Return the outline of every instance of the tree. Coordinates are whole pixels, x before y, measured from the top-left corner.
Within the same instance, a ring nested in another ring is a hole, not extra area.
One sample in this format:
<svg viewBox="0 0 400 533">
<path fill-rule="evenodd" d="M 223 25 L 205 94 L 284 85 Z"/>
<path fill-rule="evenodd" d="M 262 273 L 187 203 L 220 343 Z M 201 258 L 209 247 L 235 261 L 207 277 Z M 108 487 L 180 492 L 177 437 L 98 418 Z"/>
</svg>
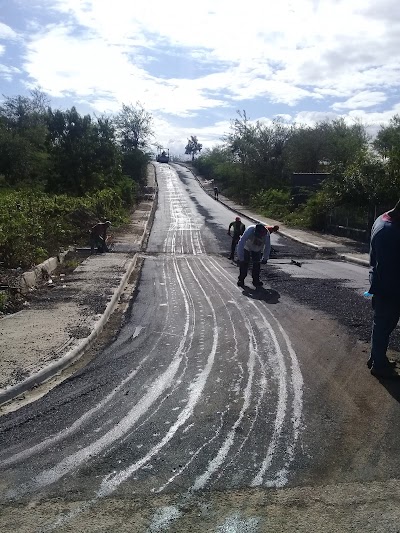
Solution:
<svg viewBox="0 0 400 533">
<path fill-rule="evenodd" d="M 245 111 L 238 112 L 239 117 L 231 122 L 231 133 L 225 137 L 225 141 L 241 170 L 241 194 L 247 193 L 251 195 L 263 188 L 280 188 L 284 186 L 285 179 L 285 147 L 292 133 L 292 127 L 285 124 L 279 120 L 275 120 L 270 124 L 265 124 L 259 121 L 252 123 L 248 118 Z"/>
<path fill-rule="evenodd" d="M 150 139 L 153 135 L 153 128 L 152 130 L 153 119 L 152 115 L 143 108 L 141 104 L 137 101 L 136 106 L 123 104 L 122 109 L 115 118 L 114 121 L 118 138 L 123 152 L 128 152 L 137 149 L 148 147 Z"/>
<path fill-rule="evenodd" d="M 211 149 L 205 149 L 201 155 L 195 160 L 195 166 L 198 170 L 201 175 L 208 179 L 215 179 L 218 175 L 219 167 L 224 165 L 233 163 L 233 158 L 231 152 L 224 146 L 217 146 Z"/>
<path fill-rule="evenodd" d="M 49 177 L 48 190 L 52 192 L 66 192 L 76 195 L 81 195 L 88 192 L 114 185 L 122 175 L 121 168 L 121 156 L 115 138 L 114 127 L 108 118 L 101 118 L 96 121 L 89 115 L 81 116 L 73 106 L 71 109 L 64 112 L 58 110 L 54 112 L 50 110 L 48 115 L 49 145 L 49 150 L 52 159 L 53 171 Z"/>
<path fill-rule="evenodd" d="M 317 129 L 305 126 L 294 127 L 285 149 L 285 154 L 289 171 L 292 172 L 315 173 L 321 170 L 321 162 L 324 158 L 325 148 L 324 140 Z"/>
<path fill-rule="evenodd" d="M 47 98 L 41 91 L 36 90 L 31 92 L 31 97 L 4 97 L 4 101 L 0 109 L 0 174 L 4 174 L 7 184 L 14 185 L 23 182 L 38 183 L 42 182 L 48 168 L 48 157 L 46 145 L 47 132 L 46 111 Z"/>
<path fill-rule="evenodd" d="M 338 120 L 318 122 L 314 127 L 302 126 L 293 129 L 293 133 L 288 142 L 286 153 L 288 165 L 291 172 L 328 172 L 330 168 L 339 165 L 346 167 L 356 158 L 359 152 L 365 150 L 369 140 L 364 126 L 358 123 L 348 126 L 342 118 Z"/>
<path fill-rule="evenodd" d="M 369 137 L 364 126 L 359 121 L 348 127 L 343 118 L 328 122 L 323 122 L 316 125 L 316 129 L 324 140 L 324 159 L 326 163 L 334 165 L 341 164 L 346 167 L 356 160 L 359 153 L 364 151 L 367 147 L 369 142 Z"/>
<path fill-rule="evenodd" d="M 194 160 L 195 156 L 195 154 L 201 151 L 202 149 L 202 144 L 199 143 L 197 137 L 195 136 L 191 136 L 185 148 L 185 154 L 187 155 L 191 155 L 192 161 Z"/>
<path fill-rule="evenodd" d="M 388 126 L 382 126 L 373 144 L 374 148 L 385 161 L 390 175 L 395 179 L 398 179 L 400 172 L 400 115 L 395 115 L 390 121 Z"/>
</svg>

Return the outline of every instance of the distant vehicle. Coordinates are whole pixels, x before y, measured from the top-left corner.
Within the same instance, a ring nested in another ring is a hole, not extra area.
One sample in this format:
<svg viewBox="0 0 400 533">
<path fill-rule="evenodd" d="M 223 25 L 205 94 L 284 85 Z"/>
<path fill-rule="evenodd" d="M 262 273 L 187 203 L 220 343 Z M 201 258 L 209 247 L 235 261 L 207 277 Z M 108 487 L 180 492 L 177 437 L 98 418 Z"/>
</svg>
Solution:
<svg viewBox="0 0 400 533">
<path fill-rule="evenodd" d="M 169 163 L 169 158 L 170 160 L 169 153 L 169 149 L 165 150 L 164 149 L 160 149 L 156 159 L 157 162 L 164 163 Z"/>
</svg>

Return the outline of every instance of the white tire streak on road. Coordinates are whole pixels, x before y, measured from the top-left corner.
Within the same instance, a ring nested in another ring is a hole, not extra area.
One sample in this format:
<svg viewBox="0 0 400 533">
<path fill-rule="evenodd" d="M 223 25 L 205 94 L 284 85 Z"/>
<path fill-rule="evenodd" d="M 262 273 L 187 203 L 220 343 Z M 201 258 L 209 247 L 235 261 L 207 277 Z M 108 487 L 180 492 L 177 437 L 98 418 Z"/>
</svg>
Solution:
<svg viewBox="0 0 400 533">
<path fill-rule="evenodd" d="M 206 471 L 201 475 L 197 477 L 191 489 L 195 491 L 203 488 L 212 476 L 221 466 L 224 462 L 235 440 L 237 429 L 242 421 L 247 410 L 251 404 L 251 395 L 252 391 L 256 356 L 258 356 L 257 341 L 252 327 L 247 317 L 243 316 L 246 328 L 248 332 L 249 340 L 248 348 L 249 352 L 247 365 L 248 373 L 247 383 L 243 393 L 244 400 L 238 417 L 226 437 L 216 456 L 210 460 Z M 203 268 L 208 272 L 209 276 L 217 280 L 213 273 L 203 261 Z M 238 304 L 235 301 L 235 305 L 239 308 Z M 230 318 L 232 317 L 227 309 Z"/>
<path fill-rule="evenodd" d="M 162 342 L 163 336 L 168 333 L 166 331 L 169 322 L 168 318 L 171 311 L 171 306 L 168 307 L 163 329 L 159 334 L 157 342 L 132 372 L 102 400 L 94 407 L 85 413 L 80 417 L 70 426 L 64 430 L 21 452 L 15 454 L 1 462 L 1 466 L 7 466 L 26 459 L 34 455 L 41 453 L 80 430 L 81 430 L 83 425 L 87 423 L 100 412 L 104 413 L 107 407 L 115 398 L 118 393 L 127 385 L 131 382 L 154 352 L 158 344 Z M 171 298 L 168 294 L 169 290 L 166 282 L 167 276 L 164 264 L 162 285 L 166 293 L 166 300 L 171 302 Z"/>
<path fill-rule="evenodd" d="M 193 453 L 191 457 L 182 467 L 178 469 L 176 473 L 171 477 L 162 485 L 156 489 L 153 489 L 152 492 L 158 493 L 162 492 L 166 488 L 178 477 L 187 470 L 187 469 L 201 453 L 204 449 L 214 442 L 219 436 L 221 434 L 224 420 L 222 415 L 220 415 L 220 424 L 216 429 L 213 436 L 205 442 L 199 447 Z M 196 427 L 193 423 L 190 427 Z"/>
<path fill-rule="evenodd" d="M 163 398 L 159 398 L 156 406 L 148 416 L 142 419 L 140 423 L 135 426 L 130 432 L 126 434 L 124 438 L 121 442 L 123 442 L 131 437 L 131 433 L 135 432 L 149 422 L 154 415 L 160 410 L 164 403 L 176 390 L 182 381 L 187 369 L 187 354 L 190 350 L 192 346 L 195 329 L 196 315 L 195 307 L 192 296 L 185 286 L 183 277 L 177 266 L 176 261 L 174 261 L 173 266 L 174 266 L 175 274 L 179 282 L 180 290 L 185 292 L 186 296 L 185 302 L 188 302 L 187 311 L 186 315 L 192 319 L 192 325 L 187 335 L 188 339 L 187 346 L 183 354 L 180 374 L 176 376 L 174 381 L 167 393 Z M 166 265 L 168 262 L 164 262 L 164 270 Z"/>
<path fill-rule="evenodd" d="M 170 217 L 170 223 L 167 232 L 167 236 L 163 248 L 164 253 L 180 254 L 189 253 L 193 255 L 204 254 L 205 250 L 200 231 L 200 225 L 193 221 L 193 215 L 187 207 L 186 200 L 182 190 L 182 186 L 176 173 L 170 169 L 168 169 L 168 180 L 165 185 L 167 190 L 166 197 L 166 201 L 168 205 Z M 179 241 L 177 245 L 177 237 Z"/>
<path fill-rule="evenodd" d="M 240 423 L 250 403 L 250 397 L 254 373 L 254 364 L 255 354 L 259 358 L 255 336 L 249 320 L 243 316 L 249 336 L 249 359 L 248 364 L 249 376 L 244 395 L 245 399 L 244 405 L 241 410 L 241 414 L 235 423 L 227 438 L 225 440 L 226 444 L 222 447 L 227 453 L 229 449 L 228 444 L 229 441 L 232 445 L 236 430 Z M 182 474 L 205 447 L 215 440 L 220 431 L 221 426 L 213 436 L 200 446 L 193 454 L 189 461 L 185 464 L 159 488 L 154 491 L 158 493 L 162 491 L 180 475 Z M 198 486 L 193 487 L 196 491 L 200 486 L 200 482 L 204 485 L 211 475 L 223 461 L 223 452 L 218 452 L 219 462 L 216 457 L 211 461 L 213 467 L 208 469 L 209 475 L 206 473 L 199 477 Z M 234 355 L 237 359 L 238 351 L 238 344 L 236 330 L 232 315 L 227 305 L 226 300 L 221 297 L 221 302 L 225 309 L 231 325 L 234 339 Z M 219 286 L 219 281 L 213 273 L 207 266 L 205 261 L 200 262 L 202 271 L 208 273 L 208 280 L 212 279 L 217 282 L 217 286 Z M 240 312 L 240 307 L 238 303 L 234 301 L 232 302 Z M 263 367 L 263 380 L 265 384 L 265 371 Z M 258 402 L 259 404 L 265 391 L 263 391 Z M 240 379 L 242 379 L 242 369 Z M 195 425 L 194 430 L 197 430 Z"/>
<path fill-rule="evenodd" d="M 287 349 L 291 359 L 291 384 L 293 392 L 292 412 L 291 421 L 293 428 L 293 433 L 292 442 L 289 443 L 286 451 L 287 457 L 284 468 L 280 472 L 275 481 L 267 483 L 270 486 L 282 486 L 287 483 L 287 472 L 289 464 L 293 459 L 295 446 L 300 434 L 302 414 L 302 400 L 303 380 L 297 357 L 289 337 L 281 325 L 272 312 L 264 302 L 249 300 L 249 302 L 260 314 L 269 333 L 273 340 L 278 354 L 279 372 L 278 376 L 280 392 L 278 400 L 277 415 L 275 422 L 274 432 L 265 457 L 258 473 L 252 481 L 252 486 L 262 485 L 264 476 L 272 462 L 273 456 L 282 431 L 285 417 L 287 396 L 286 389 L 287 380 L 286 375 L 286 368 L 284 364 L 284 356 L 281 350 L 278 340 L 270 323 L 266 318 L 260 308 L 260 303 L 264 311 L 266 310 L 275 322 L 286 344 Z M 224 276 L 229 280 L 233 279 L 223 272 Z"/>
<path fill-rule="evenodd" d="M 272 339 L 275 351 L 268 350 L 268 358 L 274 370 L 275 377 L 278 381 L 278 404 L 275 418 L 273 434 L 268 449 L 267 455 L 263 462 L 260 470 L 255 479 L 257 485 L 262 483 L 262 477 L 271 465 L 274 454 L 276 450 L 279 438 L 283 430 L 283 425 L 287 412 L 287 375 L 284 357 L 277 338 L 269 322 L 264 315 L 265 308 L 261 309 L 254 301 L 248 301 L 260 315 L 266 330 Z M 249 351 L 248 370 L 249 374 L 247 384 L 243 393 L 244 399 L 239 415 L 216 454 L 209 462 L 206 471 L 201 475 L 197 477 L 193 485 L 184 496 L 183 500 L 187 505 L 187 500 L 193 496 L 193 492 L 204 488 L 214 473 L 218 471 L 227 457 L 237 435 L 236 430 L 245 415 L 246 410 L 250 407 L 251 393 L 254 376 L 255 356 L 259 357 L 255 335 L 252 327 L 244 312 L 243 316 L 249 336 Z M 301 410 L 301 396 L 297 393 L 302 390 L 302 379 L 296 356 L 288 336 L 271 311 L 267 309 L 269 313 L 277 324 L 287 345 L 292 361 L 292 368 L 296 372 L 294 410 L 295 415 L 292 419 L 294 426 L 294 430 L 297 436 L 300 428 Z M 228 277 L 217 261 L 213 260 L 214 266 L 214 273 L 203 260 L 203 269 L 207 272 L 209 277 L 218 282 L 215 271 L 230 282 Z M 294 448 L 296 437 L 288 452 L 290 456 L 281 472 L 283 480 L 285 470 L 293 458 Z M 186 469 L 194 457 L 174 476 L 156 491 L 161 492 L 164 488 Z M 240 305 L 233 295 L 233 304 L 240 309 Z M 225 305 L 231 323 L 232 317 L 225 303 Z M 205 444 L 194 454 L 197 456 Z M 265 374 L 261 381 L 266 382 Z M 277 358 L 277 366 L 273 364 Z M 252 526 L 257 526 L 257 520 Z M 231 531 L 229 526 L 227 530 Z"/>
<path fill-rule="evenodd" d="M 156 445 L 143 457 L 138 461 L 126 468 L 115 474 L 106 476 L 101 484 L 97 497 L 101 498 L 109 495 L 117 489 L 119 485 L 131 476 L 135 472 L 154 457 L 175 435 L 179 428 L 183 426 L 192 416 L 195 407 L 199 401 L 213 366 L 218 343 L 218 330 L 216 313 L 210 298 L 204 290 L 190 265 L 186 259 L 187 266 L 197 283 L 211 310 L 213 321 L 213 338 L 212 347 L 205 366 L 193 382 L 189 386 L 189 396 L 185 408 L 180 412 L 176 421 L 169 429 L 167 433 L 161 441 Z"/>
<path fill-rule="evenodd" d="M 229 467 L 233 463 L 235 459 L 241 452 L 249 438 L 254 428 L 258 418 L 262 400 L 266 392 L 267 383 L 266 370 L 266 365 L 257 349 L 255 352 L 261 371 L 261 376 L 259 380 L 261 389 L 258 396 L 254 409 L 255 414 L 251 417 L 250 426 L 245 435 L 241 437 L 242 441 L 234 454 L 229 456 L 229 459 L 225 466 L 225 468 Z M 233 292 L 231 289 L 226 289 L 232 298 L 231 302 L 242 314 L 242 318 L 244 321 L 249 334 L 249 339 L 253 338 L 255 343 L 256 343 L 254 331 L 246 315 L 242 313 L 243 307 L 242 303 L 237 300 L 238 294 Z M 274 347 L 271 343 L 269 338 L 264 343 L 263 349 L 268 348 L 266 351 L 271 367 L 275 364 L 276 355 L 273 350 Z M 213 262 L 216 272 L 220 274 L 222 279 L 229 280 L 226 275 L 225 270 L 222 270 L 218 262 L 214 260 Z M 218 480 L 223 474 L 223 470 L 217 475 L 216 480 Z M 243 412 L 240 417 L 240 421 L 242 421 L 245 413 Z M 209 272 L 210 276 L 216 277 L 210 271 Z M 235 423 L 235 430 L 240 425 Z"/>
<path fill-rule="evenodd" d="M 183 335 L 177 351 L 174 356 L 166 371 L 157 378 L 148 388 L 146 393 L 128 412 L 116 425 L 97 440 L 67 457 L 62 461 L 53 467 L 40 473 L 27 483 L 18 487 L 14 490 L 9 491 L 8 498 L 15 498 L 33 490 L 37 490 L 56 482 L 68 473 L 85 463 L 88 459 L 97 455 L 105 449 L 110 447 L 113 442 L 122 438 L 133 426 L 148 410 L 170 385 L 179 369 L 184 353 L 186 352 L 185 347 L 187 341 L 190 321 L 189 306 L 186 294 L 181 285 L 185 308 L 185 323 Z M 180 286 L 182 280 L 177 276 Z"/>
<path fill-rule="evenodd" d="M 293 442 L 288 444 L 288 447 L 286 451 L 287 459 L 285 465 L 280 472 L 277 473 L 274 482 L 266 484 L 270 486 L 282 487 L 286 484 L 289 470 L 289 464 L 293 461 L 297 442 L 303 429 L 302 418 L 303 380 L 298 360 L 288 335 L 279 322 L 276 322 L 286 342 L 291 359 L 292 383 L 294 395 L 292 421 L 293 425 Z"/>
</svg>

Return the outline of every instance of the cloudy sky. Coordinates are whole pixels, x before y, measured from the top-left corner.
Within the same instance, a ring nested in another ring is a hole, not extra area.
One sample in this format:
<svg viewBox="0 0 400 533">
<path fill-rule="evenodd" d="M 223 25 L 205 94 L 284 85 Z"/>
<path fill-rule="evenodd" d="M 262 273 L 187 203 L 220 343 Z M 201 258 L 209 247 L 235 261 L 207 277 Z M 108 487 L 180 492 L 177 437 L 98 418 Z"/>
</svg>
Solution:
<svg viewBox="0 0 400 533">
<path fill-rule="evenodd" d="M 237 110 L 245 110 L 250 119 L 268 121 L 278 116 L 289 122 L 312 124 L 319 120 L 341 116 L 350 122 L 359 119 L 373 131 L 400 111 L 400 1 L 395 0 L 201 0 L 196 3 L 179 0 L 0 0 L 0 94 L 8 96 L 28 95 L 30 89 L 40 88 L 50 96 L 52 108 L 66 109 L 75 105 L 80 113 L 101 114 L 115 113 L 125 104 L 139 103 L 154 116 L 156 140 L 174 153 L 181 153 L 189 135 L 197 135 L 204 146 L 213 146 L 229 131 L 230 121 L 236 117 Z"/>
</svg>

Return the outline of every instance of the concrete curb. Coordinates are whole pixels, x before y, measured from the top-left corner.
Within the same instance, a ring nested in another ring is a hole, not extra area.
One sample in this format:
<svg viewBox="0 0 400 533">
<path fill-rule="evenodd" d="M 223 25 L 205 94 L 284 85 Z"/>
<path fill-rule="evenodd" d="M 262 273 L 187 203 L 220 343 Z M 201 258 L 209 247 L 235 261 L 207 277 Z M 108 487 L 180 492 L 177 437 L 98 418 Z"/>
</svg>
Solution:
<svg viewBox="0 0 400 533">
<path fill-rule="evenodd" d="M 354 257 L 347 254 L 338 254 L 339 257 L 344 260 L 348 262 L 349 262 L 362 265 L 363 266 L 369 267 L 370 266 L 369 261 L 361 258 Z"/>
<path fill-rule="evenodd" d="M 348 262 L 358 264 L 364 266 L 369 266 L 369 261 L 361 258 L 355 257 L 350 254 L 343 254 L 337 251 L 333 248 L 318 245 L 304 240 L 298 237 L 292 235 L 288 233 L 284 230 L 279 230 L 277 233 L 281 235 L 294 241 L 307 246 L 315 249 L 323 253 L 331 253 L 336 255 L 340 258 Z M 255 223 L 263 223 L 263 222 L 248 215 L 239 210 L 232 207 L 224 202 L 225 201 L 217 200 L 226 207 L 233 212 L 254 222 Z M 179 163 L 179 165 L 183 166 L 192 173 L 192 174 L 198 182 L 201 188 L 207 192 L 205 188 L 198 177 L 191 168 L 187 167 L 185 163 Z"/>
<path fill-rule="evenodd" d="M 130 275 L 134 268 L 137 258 L 137 253 L 129 263 L 127 271 L 124 274 L 119 285 L 113 295 L 100 319 L 96 322 L 89 336 L 81 340 L 78 345 L 68 352 L 57 361 L 47 366 L 35 374 L 29 377 L 20 383 L 6 389 L 0 393 L 0 405 L 9 401 L 35 387 L 47 381 L 66 368 L 81 357 L 86 349 L 90 347 L 101 331 L 115 307 L 116 304 Z"/>
<path fill-rule="evenodd" d="M 19 383 L 0 392 L 0 406 L 4 404 L 37 386 L 44 383 L 78 360 L 93 343 L 101 332 L 115 308 L 118 301 L 130 276 L 135 268 L 139 254 L 136 252 L 134 256 L 128 264 L 127 269 L 113 295 L 100 319 L 96 322 L 89 336 L 81 340 L 78 345 L 69 351 L 56 362 L 48 365 L 38 372 Z M 139 247 L 142 252 L 145 246 L 145 242 L 148 236 L 149 228 L 153 223 L 158 200 L 158 185 L 155 166 L 153 164 L 155 180 L 155 192 L 149 217 L 145 224 Z M 53 265 L 53 262 L 48 263 Z M 47 260 L 46 263 L 51 260 Z"/>
<path fill-rule="evenodd" d="M 66 256 L 69 253 L 70 249 L 60 253 L 58 256 L 49 258 L 41 264 L 35 266 L 33 270 L 25 272 L 21 276 L 21 287 L 20 287 L 23 292 L 28 292 L 30 288 L 36 286 L 39 280 L 43 279 L 43 272 L 49 274 L 54 271 L 57 267 L 63 263 Z"/>
</svg>

